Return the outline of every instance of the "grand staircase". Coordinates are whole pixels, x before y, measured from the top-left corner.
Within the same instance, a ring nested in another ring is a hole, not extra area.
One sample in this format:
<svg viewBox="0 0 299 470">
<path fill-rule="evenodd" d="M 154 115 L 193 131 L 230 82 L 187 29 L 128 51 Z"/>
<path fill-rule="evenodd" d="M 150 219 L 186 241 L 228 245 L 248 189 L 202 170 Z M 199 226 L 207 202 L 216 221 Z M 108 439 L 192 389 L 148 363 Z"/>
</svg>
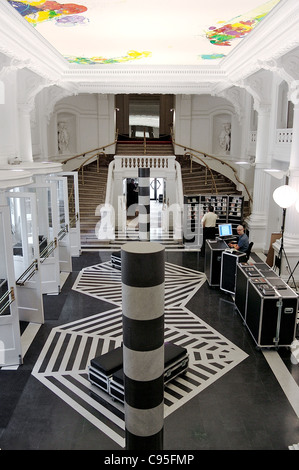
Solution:
<svg viewBox="0 0 299 470">
<path fill-rule="evenodd" d="M 217 189 L 217 194 L 224 194 L 228 195 L 233 194 L 241 194 L 241 191 L 236 190 L 236 185 L 229 179 L 223 175 L 215 171 L 212 171 L 213 179 L 210 171 L 206 170 L 204 166 L 192 161 L 192 172 L 189 163 L 181 165 L 181 169 L 183 185 L 183 191 L 185 195 L 200 194 L 215 194 L 215 184 Z"/>
<path fill-rule="evenodd" d="M 112 250 L 119 249 L 121 245 L 129 240 L 139 240 L 138 226 L 134 226 L 134 220 L 128 221 L 128 225 L 126 233 L 116 233 L 115 240 L 113 241 L 97 239 L 95 230 L 97 225 L 100 221 L 99 209 L 100 205 L 105 203 L 106 188 L 108 173 L 108 167 L 105 162 L 100 166 L 98 172 L 96 161 L 84 167 L 84 180 L 80 172 L 79 179 L 79 198 L 80 210 L 81 244 L 82 250 L 92 250 L 99 249 Z M 215 188 L 210 173 L 206 171 L 205 167 L 195 162 L 192 165 L 192 172 L 190 172 L 190 163 L 185 163 L 178 158 L 181 164 L 183 191 L 185 195 L 198 194 L 215 194 Z M 151 205 L 151 240 L 154 239 L 162 243 L 170 249 L 182 249 L 184 246 L 181 241 L 174 240 L 171 233 L 164 237 L 160 227 L 159 230 L 159 209 L 153 202 L 153 208 Z M 126 141 L 117 143 L 116 155 L 143 155 L 144 147 L 143 141 Z M 146 144 L 146 155 L 156 156 L 169 155 L 173 155 L 172 143 L 168 141 L 154 141 Z M 213 172 L 214 179 L 216 183 L 218 194 L 241 194 L 236 189 L 235 184 L 227 178 L 217 172 Z"/>
<path fill-rule="evenodd" d="M 117 142 L 116 151 L 116 155 L 129 155 L 134 156 L 139 155 L 158 156 L 173 155 L 173 146 L 171 141 L 153 140 L 147 140 L 145 144 L 143 140 L 126 140 Z"/>
<path fill-rule="evenodd" d="M 82 179 L 82 174 L 79 175 L 79 198 L 80 216 L 81 238 L 81 244 L 82 248 L 96 246 L 99 244 L 99 240 L 96 238 L 95 231 L 96 226 L 100 219 L 99 215 L 96 215 L 98 206 L 105 203 L 106 188 L 108 172 L 108 166 L 100 166 L 98 173 L 97 170 L 97 165 L 95 161 L 84 167 L 84 176 Z"/>
</svg>

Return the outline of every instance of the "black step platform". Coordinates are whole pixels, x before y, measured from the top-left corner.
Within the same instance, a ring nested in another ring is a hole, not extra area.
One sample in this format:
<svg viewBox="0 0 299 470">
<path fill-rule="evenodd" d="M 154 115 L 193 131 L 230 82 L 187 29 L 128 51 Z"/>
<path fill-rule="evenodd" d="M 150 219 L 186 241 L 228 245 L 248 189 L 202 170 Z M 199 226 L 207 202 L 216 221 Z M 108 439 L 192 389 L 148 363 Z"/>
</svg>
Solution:
<svg viewBox="0 0 299 470">
<path fill-rule="evenodd" d="M 124 403 L 124 388 L 123 367 L 122 346 L 103 355 L 91 360 L 88 375 L 90 382 L 107 393 L 114 399 Z M 189 359 L 187 349 L 169 342 L 168 342 L 164 344 L 165 348 L 165 353 L 164 362 L 165 366 L 164 373 L 164 385 L 179 375 L 184 373 L 188 369 Z"/>
</svg>

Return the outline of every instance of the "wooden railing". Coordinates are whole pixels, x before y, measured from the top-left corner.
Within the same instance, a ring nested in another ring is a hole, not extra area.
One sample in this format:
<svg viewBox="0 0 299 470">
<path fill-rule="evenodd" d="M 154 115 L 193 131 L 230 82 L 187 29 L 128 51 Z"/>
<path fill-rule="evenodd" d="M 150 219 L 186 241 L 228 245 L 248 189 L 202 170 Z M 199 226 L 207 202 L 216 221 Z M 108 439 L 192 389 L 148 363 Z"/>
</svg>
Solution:
<svg viewBox="0 0 299 470">
<path fill-rule="evenodd" d="M 216 183 L 212 175 L 212 171 L 208 164 L 197 154 L 199 154 L 205 158 L 207 157 L 219 162 L 224 165 L 225 165 L 231 169 L 237 182 L 243 186 L 248 196 L 250 202 L 253 203 L 252 197 L 245 183 L 240 180 L 237 170 L 228 162 L 220 158 L 192 148 L 176 143 L 174 137 L 173 132 L 171 133 L 172 137 L 173 145 L 183 148 L 187 152 L 183 155 L 190 158 L 190 172 L 192 172 L 192 164 L 193 158 L 197 159 L 197 160 L 201 161 L 211 174 L 214 187 L 215 187 L 215 192 L 217 193 Z"/>
<path fill-rule="evenodd" d="M 118 133 L 116 133 L 115 137 L 115 141 L 111 143 L 101 147 L 84 152 L 73 156 L 66 159 L 61 164 L 65 164 L 72 160 L 79 158 L 85 158 L 87 154 L 92 154 L 82 162 L 77 169 L 78 173 L 81 172 L 82 178 L 82 183 L 84 186 L 84 167 L 87 163 L 88 162 L 96 157 L 97 159 L 97 172 L 99 172 L 100 161 L 100 157 L 103 156 L 106 158 L 107 156 L 105 152 L 105 148 L 115 145 L 117 142 L 117 137 Z"/>
</svg>

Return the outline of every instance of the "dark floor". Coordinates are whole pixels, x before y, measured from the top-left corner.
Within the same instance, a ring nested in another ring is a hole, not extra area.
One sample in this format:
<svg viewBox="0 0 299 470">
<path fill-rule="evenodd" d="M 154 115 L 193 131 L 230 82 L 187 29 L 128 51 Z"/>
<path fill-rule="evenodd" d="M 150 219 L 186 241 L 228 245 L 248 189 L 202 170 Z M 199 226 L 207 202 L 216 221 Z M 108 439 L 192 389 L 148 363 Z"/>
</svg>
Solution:
<svg viewBox="0 0 299 470">
<path fill-rule="evenodd" d="M 164 424 L 164 450 L 180 451 L 221 450 L 288 450 L 288 446 L 299 443 L 299 420 L 263 355 L 262 351 L 258 350 L 235 308 L 231 296 L 216 288 L 210 288 L 206 281 L 188 303 L 187 308 L 225 337 L 248 355 L 245 359 L 167 417 Z M 45 320 L 27 353 L 23 365 L 16 370 L 0 370 L 0 449 L 5 450 L 95 450 L 116 451 L 122 448 L 33 376 L 31 372 L 47 338 L 52 328 L 111 308 L 102 301 L 79 293 L 71 289 L 79 272 L 82 268 L 111 260 L 109 252 L 87 252 L 73 259 L 73 272 L 69 276 L 59 296 L 44 296 Z M 203 272 L 203 258 L 196 252 L 166 252 L 166 261 L 198 271 Z M 278 353 L 299 385 L 299 365 L 291 362 L 289 349 L 279 349 Z"/>
</svg>

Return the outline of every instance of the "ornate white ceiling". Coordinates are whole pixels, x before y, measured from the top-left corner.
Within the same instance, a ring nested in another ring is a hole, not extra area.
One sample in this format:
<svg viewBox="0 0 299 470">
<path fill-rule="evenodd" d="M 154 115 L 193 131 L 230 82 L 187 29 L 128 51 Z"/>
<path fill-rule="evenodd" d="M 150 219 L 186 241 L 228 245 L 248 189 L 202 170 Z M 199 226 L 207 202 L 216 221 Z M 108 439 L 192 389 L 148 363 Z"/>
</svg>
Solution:
<svg viewBox="0 0 299 470">
<path fill-rule="evenodd" d="M 151 0 L 147 3 L 135 0 L 83 0 L 76 3 L 61 4 L 53 1 L 22 1 L 0 0 L 0 52 L 12 62 L 0 58 L 0 66 L 26 67 L 44 80 L 47 86 L 56 85 L 74 93 L 80 92 L 117 93 L 218 93 L 236 84 L 263 67 L 263 63 L 278 59 L 299 45 L 299 0 L 215 0 L 209 4 L 206 0 L 168 1 Z"/>
<path fill-rule="evenodd" d="M 71 63 L 92 65 L 99 64 L 121 64 L 138 63 L 142 65 L 203 65 L 209 62 L 218 63 L 232 51 L 268 14 L 279 2 L 279 0 L 215 0 L 211 3 L 204 0 L 170 1 L 152 0 L 148 3 L 137 0 L 84 0 L 74 3 L 59 3 L 55 1 L 37 0 L 39 1 L 7 0 L 9 4 L 57 50 Z"/>
</svg>

